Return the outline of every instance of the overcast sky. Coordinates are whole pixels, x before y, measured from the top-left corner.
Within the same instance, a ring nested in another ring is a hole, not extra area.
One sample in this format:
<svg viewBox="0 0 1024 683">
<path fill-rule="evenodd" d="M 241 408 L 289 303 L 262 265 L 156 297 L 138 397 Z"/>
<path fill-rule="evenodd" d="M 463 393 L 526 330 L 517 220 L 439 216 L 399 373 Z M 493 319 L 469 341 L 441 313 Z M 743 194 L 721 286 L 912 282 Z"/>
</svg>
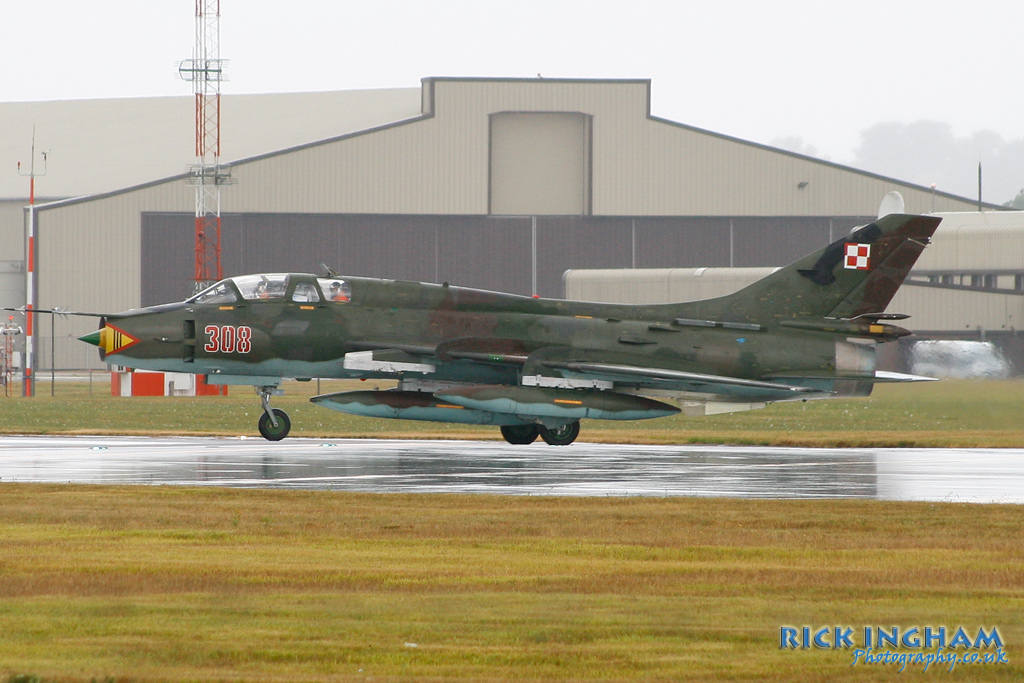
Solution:
<svg viewBox="0 0 1024 683">
<path fill-rule="evenodd" d="M 1019 77 L 1024 59 L 1024 3 L 1020 0 L 839 1 L 817 0 L 706 1 L 602 0 L 421 0 L 342 2 L 322 0 L 221 0 L 221 57 L 229 60 L 224 93 L 262 93 L 418 86 L 423 76 L 651 78 L 653 115 L 766 144 L 788 142 L 820 157 L 846 164 L 855 158 L 861 132 L 880 122 L 942 121 L 960 138 L 988 129 L 1008 141 L 1024 139 L 1024 92 Z M 0 0 L 0 101 L 189 95 L 191 86 L 177 78 L 176 63 L 191 56 L 195 33 L 194 0 Z"/>
</svg>

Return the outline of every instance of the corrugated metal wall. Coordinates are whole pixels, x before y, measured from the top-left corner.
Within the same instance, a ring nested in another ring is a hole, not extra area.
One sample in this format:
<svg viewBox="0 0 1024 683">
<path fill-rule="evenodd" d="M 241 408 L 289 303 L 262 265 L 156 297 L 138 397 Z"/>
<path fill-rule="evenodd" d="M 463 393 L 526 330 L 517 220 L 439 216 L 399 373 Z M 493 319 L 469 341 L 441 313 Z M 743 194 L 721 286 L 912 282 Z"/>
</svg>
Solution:
<svg viewBox="0 0 1024 683">
<path fill-rule="evenodd" d="M 12 235 L 16 235 L 18 239 L 0 239 L 0 260 L 16 260 L 23 261 L 25 257 L 22 237 L 24 222 L 24 207 L 27 202 L 20 201 L 0 201 L 0 226 L 9 226 L 2 234 L 6 234 L 8 229 Z"/>
<path fill-rule="evenodd" d="M 584 215 L 590 213 L 591 160 L 590 149 L 590 117 L 574 113 L 505 113 L 490 115 L 490 214 L 502 215 Z"/>
<path fill-rule="evenodd" d="M 272 271 L 317 272 L 321 263 L 348 275 L 431 281 L 530 295 L 533 291 L 533 217 L 497 217 L 270 214 L 228 214 L 223 217 L 222 262 L 226 275 Z M 830 231 L 847 230 L 856 219 L 794 218 L 794 237 L 781 228 L 787 219 L 768 219 L 760 229 L 753 219 L 553 217 L 537 217 L 537 293 L 550 297 L 563 297 L 562 275 L 568 269 L 601 268 L 716 266 L 763 266 L 785 263 L 829 242 Z M 142 306 L 178 300 L 191 294 L 193 219 L 188 213 L 143 213 L 140 247 L 143 268 L 140 293 Z"/>
<path fill-rule="evenodd" d="M 932 245 L 923 253 L 917 264 L 917 269 L 949 272 L 987 270 L 1018 270 L 1024 272 L 1024 212 L 980 213 L 961 213 L 946 215 L 943 219 Z"/>
<path fill-rule="evenodd" d="M 427 93 L 434 93 L 430 116 L 234 164 L 233 175 L 239 183 L 223 196 L 225 212 L 280 212 L 299 213 L 484 215 L 489 212 L 490 116 L 505 113 L 570 113 L 588 118 L 592 144 L 592 214 L 604 216 L 774 216 L 873 215 L 886 192 L 899 188 L 910 212 L 970 210 L 972 203 L 847 168 L 650 117 L 648 113 L 649 81 L 600 81 L 436 79 L 427 83 Z"/>
<path fill-rule="evenodd" d="M 1024 296 L 1016 294 L 956 290 L 943 288 L 919 287 L 905 284 L 897 293 L 889 307 L 890 311 L 911 314 L 911 319 L 899 324 L 916 331 L 962 331 L 1005 332 L 1024 329 Z"/>
<path fill-rule="evenodd" d="M 777 268 L 763 267 L 759 268 L 696 268 L 613 270 L 571 270 L 564 273 L 565 297 L 572 300 L 630 304 L 661 304 L 703 300 L 730 294 L 774 272 Z"/>
<path fill-rule="evenodd" d="M 225 276 L 256 272 L 321 272 L 320 263 L 347 275 L 426 281 L 450 281 L 455 284 L 528 293 L 530 287 L 531 241 L 530 218 L 506 219 L 475 217 L 277 214 L 230 214 L 223 216 L 222 241 L 222 260 Z M 143 306 L 183 299 L 192 292 L 191 271 L 192 217 L 184 214 L 144 214 L 142 228 Z"/>
</svg>

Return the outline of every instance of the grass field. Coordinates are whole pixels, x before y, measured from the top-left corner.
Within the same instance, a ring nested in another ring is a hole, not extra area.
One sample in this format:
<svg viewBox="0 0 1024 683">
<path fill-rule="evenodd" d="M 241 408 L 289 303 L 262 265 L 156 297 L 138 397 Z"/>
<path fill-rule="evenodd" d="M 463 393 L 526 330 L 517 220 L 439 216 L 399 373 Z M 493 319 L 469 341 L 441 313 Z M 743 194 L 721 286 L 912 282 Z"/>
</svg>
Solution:
<svg viewBox="0 0 1024 683">
<path fill-rule="evenodd" d="M 0 484 L 0 681 L 463 681 L 883 681 L 918 676 L 977 681 L 1021 680 L 1020 643 L 1024 641 L 1024 506 L 880 502 L 398 495 L 139 487 Z M 1024 382 L 951 382 L 880 386 L 872 398 L 773 405 L 762 411 L 706 418 L 585 424 L 582 438 L 615 442 L 846 445 L 1024 446 Z M 63 382 L 52 399 L 43 383 L 35 399 L 0 398 L 0 433 L 139 433 L 254 434 L 259 400 L 248 390 L 217 398 L 111 399 L 105 387 Z M 851 650 L 779 650 L 780 627 L 894 627 L 998 628 L 1010 663 L 949 667 L 856 665 Z M 317 385 L 290 383 L 275 404 L 291 413 L 296 436 L 498 438 L 494 429 L 350 418 L 307 403 Z M 323 383 L 324 393 L 349 386 Z"/>
<path fill-rule="evenodd" d="M 54 681 L 122 680 L 127 681 L 565 681 L 875 681 L 922 676 L 922 665 L 852 665 L 852 650 L 779 650 L 779 627 L 867 626 L 999 628 L 1009 664 L 930 668 L 928 680 L 1010 681 L 1024 677 L 1019 655 L 1024 636 L 1024 566 L 1021 562 L 1024 506 L 875 502 L 398 495 L 132 487 L 120 488 L 1 484 L 0 489 L 0 675 Z"/>
<path fill-rule="evenodd" d="M 1024 447 L 1024 380 L 949 380 L 938 382 L 878 385 L 869 398 L 773 404 L 764 410 L 697 418 L 677 417 L 632 422 L 584 421 L 580 440 L 620 443 L 724 443 L 770 445 L 837 446 Z M 251 389 L 233 386 L 230 397 L 182 398 L 110 398 L 108 382 L 96 382 L 91 395 L 86 383 L 58 382 L 54 398 L 45 382 L 39 383 L 35 399 L 0 398 L 0 433 L 88 433 L 257 435 L 255 424 L 260 412 L 259 399 Z M 292 418 L 294 436 L 499 439 L 497 428 L 363 418 L 333 412 L 307 402 L 317 391 L 317 383 L 287 382 L 285 395 L 274 399 L 273 404 L 286 410 Z M 321 392 L 373 388 L 373 382 L 324 382 Z"/>
</svg>

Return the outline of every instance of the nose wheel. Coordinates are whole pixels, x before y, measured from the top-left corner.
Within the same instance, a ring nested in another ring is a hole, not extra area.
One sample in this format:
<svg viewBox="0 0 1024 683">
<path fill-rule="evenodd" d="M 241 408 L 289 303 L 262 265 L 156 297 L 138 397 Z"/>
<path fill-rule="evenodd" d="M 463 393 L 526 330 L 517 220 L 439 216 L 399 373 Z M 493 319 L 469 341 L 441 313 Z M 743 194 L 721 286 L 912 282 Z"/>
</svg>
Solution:
<svg viewBox="0 0 1024 683">
<path fill-rule="evenodd" d="M 264 411 L 258 422 L 258 429 L 264 438 L 271 441 L 278 441 L 284 439 L 289 433 L 291 426 L 290 419 L 285 411 L 270 407 L 270 396 L 278 390 L 273 386 L 262 386 L 257 389 L 261 397 L 261 403 Z"/>
<path fill-rule="evenodd" d="M 277 409 L 271 409 L 271 412 L 266 412 L 260 416 L 258 423 L 258 427 L 261 434 L 265 439 L 272 441 L 279 441 L 286 437 L 290 430 L 291 425 L 289 417 L 283 410 Z"/>
</svg>

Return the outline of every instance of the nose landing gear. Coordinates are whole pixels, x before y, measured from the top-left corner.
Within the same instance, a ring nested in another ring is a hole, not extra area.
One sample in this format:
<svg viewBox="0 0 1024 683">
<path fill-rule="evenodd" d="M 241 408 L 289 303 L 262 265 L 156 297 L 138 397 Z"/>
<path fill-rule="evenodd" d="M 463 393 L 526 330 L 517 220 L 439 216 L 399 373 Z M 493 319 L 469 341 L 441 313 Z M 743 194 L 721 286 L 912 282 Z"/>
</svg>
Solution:
<svg viewBox="0 0 1024 683">
<path fill-rule="evenodd" d="M 260 386 L 256 388 L 261 398 L 263 413 L 258 420 L 258 427 L 261 434 L 266 440 L 277 441 L 284 439 L 289 433 L 291 426 L 290 419 L 284 410 L 270 408 L 270 395 L 283 393 L 275 386 Z"/>
</svg>

